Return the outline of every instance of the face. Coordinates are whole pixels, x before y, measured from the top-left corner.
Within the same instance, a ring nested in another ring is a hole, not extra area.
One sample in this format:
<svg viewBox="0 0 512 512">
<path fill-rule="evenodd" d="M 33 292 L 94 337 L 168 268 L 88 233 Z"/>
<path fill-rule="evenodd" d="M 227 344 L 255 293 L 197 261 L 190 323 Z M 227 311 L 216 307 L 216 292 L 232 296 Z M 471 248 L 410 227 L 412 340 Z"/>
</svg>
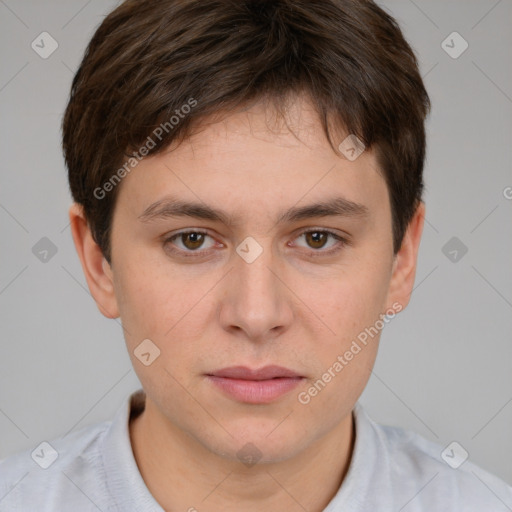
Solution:
<svg viewBox="0 0 512 512">
<path fill-rule="evenodd" d="M 112 221 L 112 266 L 103 265 L 113 285 L 111 296 L 95 297 L 109 306 L 110 316 L 120 315 L 132 363 L 156 415 L 189 436 L 211 452 L 232 459 L 247 442 L 256 446 L 266 461 L 286 460 L 302 451 L 345 422 L 367 382 L 375 360 L 381 329 L 407 302 L 413 258 L 404 258 L 405 271 L 393 256 L 390 202 L 385 181 L 379 172 L 374 153 L 365 150 L 354 162 L 334 154 L 308 101 L 297 99 L 287 119 L 297 138 L 284 125 L 274 126 L 261 105 L 229 116 L 219 122 L 203 125 L 202 130 L 173 150 L 143 160 L 123 180 Z M 189 202 L 199 206 L 185 208 Z"/>
</svg>

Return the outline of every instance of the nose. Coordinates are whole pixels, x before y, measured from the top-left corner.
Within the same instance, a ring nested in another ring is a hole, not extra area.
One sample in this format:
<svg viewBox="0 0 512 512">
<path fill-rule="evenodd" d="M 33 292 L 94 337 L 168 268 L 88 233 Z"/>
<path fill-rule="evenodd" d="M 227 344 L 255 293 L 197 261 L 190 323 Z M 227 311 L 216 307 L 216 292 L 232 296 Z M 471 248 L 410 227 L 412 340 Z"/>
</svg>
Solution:
<svg viewBox="0 0 512 512">
<path fill-rule="evenodd" d="M 287 330 L 293 320 L 293 310 L 291 301 L 292 293 L 286 285 L 283 266 L 279 265 L 272 253 L 271 247 L 265 246 L 259 241 L 262 251 L 257 258 L 251 262 L 251 258 L 246 259 L 238 254 L 234 255 L 234 267 L 228 274 L 223 284 L 224 290 L 220 313 L 220 321 L 223 328 L 255 342 L 259 342 L 275 338 Z"/>
</svg>

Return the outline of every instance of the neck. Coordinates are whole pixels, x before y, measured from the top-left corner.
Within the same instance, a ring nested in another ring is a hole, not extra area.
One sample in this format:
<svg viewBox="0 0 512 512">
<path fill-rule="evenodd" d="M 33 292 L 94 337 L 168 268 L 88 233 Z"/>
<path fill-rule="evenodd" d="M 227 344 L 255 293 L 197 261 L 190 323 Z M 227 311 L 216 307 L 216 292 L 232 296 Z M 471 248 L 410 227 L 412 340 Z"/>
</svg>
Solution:
<svg viewBox="0 0 512 512">
<path fill-rule="evenodd" d="M 184 431 L 164 420 L 158 413 L 155 406 L 147 397 L 144 411 L 130 422 L 130 436 L 135 459 L 147 487 L 158 503 L 167 511 L 180 510 L 206 512 L 222 510 L 226 512 L 243 510 L 249 512 L 265 510 L 269 512 L 286 510 L 290 512 L 301 511 L 321 512 L 335 495 L 344 479 L 349 467 L 355 439 L 355 431 L 351 414 L 332 430 L 292 458 L 274 463 L 258 464 L 248 467 L 237 461 L 219 456 L 208 449 Z"/>
</svg>

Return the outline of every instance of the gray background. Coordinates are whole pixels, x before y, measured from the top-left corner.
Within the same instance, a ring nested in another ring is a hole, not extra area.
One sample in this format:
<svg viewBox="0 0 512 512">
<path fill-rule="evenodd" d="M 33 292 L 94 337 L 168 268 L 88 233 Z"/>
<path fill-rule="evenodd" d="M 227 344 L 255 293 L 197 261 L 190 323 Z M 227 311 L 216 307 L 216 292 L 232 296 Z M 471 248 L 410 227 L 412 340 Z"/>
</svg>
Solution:
<svg viewBox="0 0 512 512">
<path fill-rule="evenodd" d="M 428 154 L 425 168 L 427 217 L 420 253 L 415 289 L 409 307 L 386 326 L 373 375 L 360 400 L 372 417 L 380 423 L 403 426 L 445 446 L 456 439 L 469 453 L 470 459 L 512 484 L 512 269 L 512 199 L 511 161 L 512 121 L 511 1 L 394 0 L 380 3 L 398 20 L 417 54 L 434 109 L 428 123 Z M 109 418 L 129 394 L 140 386 L 127 355 L 119 322 L 103 318 L 91 298 L 71 238 L 67 214 L 70 198 L 60 147 L 60 124 L 74 71 L 96 26 L 116 3 L 111 1 L 85 0 L 20 1 L 0 0 L 0 32 L 2 64 L 0 68 L 1 156 L 0 220 L 2 239 L 0 274 L 0 303 L 2 334 L 0 365 L 0 457 L 37 445 L 42 441 Z M 60 46 L 48 59 L 42 59 L 30 46 L 42 31 L 48 31 Z M 440 44 L 455 30 L 470 44 L 457 59 L 450 57 Z M 455 235 L 469 251 L 455 263 L 444 254 L 442 248 Z M 45 236 L 57 246 L 57 253 L 42 263 L 31 250 Z"/>
</svg>

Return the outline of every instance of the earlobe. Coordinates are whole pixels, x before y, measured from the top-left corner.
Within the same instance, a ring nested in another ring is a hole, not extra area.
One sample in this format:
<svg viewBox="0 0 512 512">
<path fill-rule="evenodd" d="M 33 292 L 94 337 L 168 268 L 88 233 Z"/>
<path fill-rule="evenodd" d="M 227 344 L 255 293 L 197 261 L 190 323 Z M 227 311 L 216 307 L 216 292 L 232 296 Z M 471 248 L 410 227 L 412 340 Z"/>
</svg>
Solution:
<svg viewBox="0 0 512 512">
<path fill-rule="evenodd" d="M 103 256 L 101 249 L 94 240 L 91 232 L 84 215 L 82 206 L 74 202 L 69 209 L 70 226 L 74 242 L 90 292 L 98 307 L 101 313 L 108 318 L 117 318 L 119 315 L 118 307 L 114 289 L 112 270 L 110 266 Z"/>
<path fill-rule="evenodd" d="M 409 302 L 414 285 L 417 265 L 417 258 L 424 224 L 425 212 L 425 204 L 420 202 L 413 217 L 410 222 L 403 239 L 401 247 L 394 259 L 391 280 L 388 295 L 388 305 L 398 301 L 404 309 Z"/>
</svg>

